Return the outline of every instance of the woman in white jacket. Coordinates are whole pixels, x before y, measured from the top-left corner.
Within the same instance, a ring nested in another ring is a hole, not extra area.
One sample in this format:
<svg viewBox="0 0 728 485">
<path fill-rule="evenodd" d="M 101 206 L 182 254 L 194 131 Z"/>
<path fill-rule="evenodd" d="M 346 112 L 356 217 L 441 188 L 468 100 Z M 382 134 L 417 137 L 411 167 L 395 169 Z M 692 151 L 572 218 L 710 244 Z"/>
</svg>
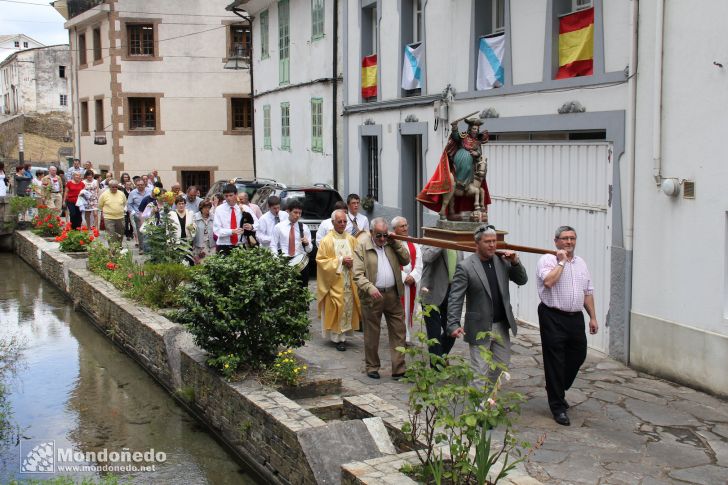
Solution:
<svg viewBox="0 0 728 485">
<path fill-rule="evenodd" d="M 186 200 L 180 195 L 175 198 L 175 210 L 169 212 L 169 218 L 175 228 L 175 238 L 179 241 L 184 240 L 192 242 L 196 231 L 196 227 L 194 219 L 194 213 L 186 209 Z"/>
<path fill-rule="evenodd" d="M 196 231 L 193 243 L 193 256 L 197 265 L 203 258 L 209 255 L 214 254 L 216 249 L 216 242 L 214 238 L 213 229 L 212 203 L 206 199 L 199 205 L 199 212 L 194 213 L 194 219 L 196 227 Z"/>
</svg>

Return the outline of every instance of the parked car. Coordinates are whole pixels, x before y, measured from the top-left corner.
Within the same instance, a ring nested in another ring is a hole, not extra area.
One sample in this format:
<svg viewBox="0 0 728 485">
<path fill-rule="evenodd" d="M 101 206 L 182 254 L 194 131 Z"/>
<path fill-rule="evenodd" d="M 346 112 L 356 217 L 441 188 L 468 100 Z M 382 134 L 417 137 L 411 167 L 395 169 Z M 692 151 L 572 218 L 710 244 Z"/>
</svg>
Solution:
<svg viewBox="0 0 728 485">
<path fill-rule="evenodd" d="M 260 179 L 248 180 L 238 177 L 239 178 L 220 180 L 216 181 L 209 189 L 205 197 L 206 199 L 210 199 L 216 194 L 222 194 L 223 189 L 226 184 L 231 183 L 235 184 L 239 192 L 245 190 L 248 194 L 250 199 L 252 200 L 257 190 L 262 187 L 272 184 L 276 184 L 276 181 L 271 179 Z"/>
<path fill-rule="evenodd" d="M 309 266 L 310 274 L 314 276 L 316 267 L 315 258 L 317 249 L 315 245 L 317 231 L 321 222 L 326 219 L 330 218 L 336 203 L 343 200 L 341 195 L 337 191 L 327 184 L 316 184 L 308 186 L 288 186 L 274 182 L 258 189 L 251 201 L 259 205 L 263 212 L 268 211 L 267 200 L 270 195 L 278 195 L 281 199 L 281 208 L 285 210 L 287 202 L 293 199 L 300 199 L 303 203 L 301 222 L 305 223 L 309 228 L 314 246 L 313 251 L 309 255 Z"/>
</svg>

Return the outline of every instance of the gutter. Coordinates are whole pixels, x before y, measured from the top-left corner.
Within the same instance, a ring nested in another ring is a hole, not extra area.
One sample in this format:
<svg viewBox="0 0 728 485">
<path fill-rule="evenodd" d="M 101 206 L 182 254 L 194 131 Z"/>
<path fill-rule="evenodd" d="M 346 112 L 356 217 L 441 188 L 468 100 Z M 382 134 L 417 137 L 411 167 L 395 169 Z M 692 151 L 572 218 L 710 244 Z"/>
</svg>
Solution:
<svg viewBox="0 0 728 485">
<path fill-rule="evenodd" d="M 255 97 L 253 96 L 254 90 L 254 73 L 253 60 L 254 46 L 252 32 L 252 19 L 245 10 L 241 10 L 234 4 L 227 8 L 227 10 L 231 11 L 239 17 L 247 21 L 251 31 L 250 42 L 250 63 L 249 67 L 250 75 L 250 88 L 251 110 L 251 130 L 253 165 L 253 180 L 257 177 L 256 147 L 255 126 Z"/>
<path fill-rule="evenodd" d="M 333 9 L 333 72 L 332 77 L 334 80 L 332 84 L 332 127 L 333 159 L 332 163 L 333 167 L 333 188 L 338 191 L 338 100 L 338 49 L 339 27 L 338 19 L 339 1 L 334 0 Z"/>
</svg>

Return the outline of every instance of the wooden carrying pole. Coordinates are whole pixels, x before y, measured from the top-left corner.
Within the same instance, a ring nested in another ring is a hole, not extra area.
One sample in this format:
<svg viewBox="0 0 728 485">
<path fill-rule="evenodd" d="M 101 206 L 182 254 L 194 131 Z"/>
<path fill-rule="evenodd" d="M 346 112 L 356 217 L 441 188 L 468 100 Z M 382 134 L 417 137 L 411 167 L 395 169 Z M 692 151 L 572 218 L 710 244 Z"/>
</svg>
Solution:
<svg viewBox="0 0 728 485">
<path fill-rule="evenodd" d="M 474 243 L 473 245 L 431 238 L 419 238 L 390 234 L 391 238 L 403 241 L 407 241 L 423 245 L 471 252 L 475 252 Z M 556 250 L 550 250 L 517 245 L 512 245 L 502 241 L 497 242 L 498 249 L 533 253 L 540 254 L 556 254 Z"/>
</svg>

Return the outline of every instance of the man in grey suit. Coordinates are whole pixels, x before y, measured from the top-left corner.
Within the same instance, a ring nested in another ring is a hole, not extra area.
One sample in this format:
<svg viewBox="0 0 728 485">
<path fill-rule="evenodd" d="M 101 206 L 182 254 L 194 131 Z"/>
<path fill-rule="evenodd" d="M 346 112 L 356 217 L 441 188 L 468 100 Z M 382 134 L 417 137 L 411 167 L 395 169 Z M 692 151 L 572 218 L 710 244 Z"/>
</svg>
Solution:
<svg viewBox="0 0 728 485">
<path fill-rule="evenodd" d="M 510 337 L 508 332 L 509 326 L 514 335 L 518 332 L 510 303 L 509 288 L 509 280 L 519 285 L 524 285 L 528 279 L 526 271 L 515 252 L 507 250 L 501 252 L 500 257 L 496 256 L 497 242 L 497 235 L 494 225 L 480 226 L 475 232 L 476 253 L 470 256 L 458 265 L 452 283 L 448 304 L 448 334 L 455 338 L 462 336 L 470 346 L 470 354 L 472 366 L 477 373 L 487 378 L 486 385 L 494 385 L 500 374 L 500 369 L 491 369 L 479 353 L 481 345 L 491 351 L 495 362 L 508 365 L 510 360 Z M 493 338 L 477 339 L 477 333 L 489 331 L 501 338 L 497 340 Z M 460 326 L 463 302 L 467 296 L 467 301 L 464 328 Z"/>
<path fill-rule="evenodd" d="M 452 280 L 458 264 L 464 259 L 461 251 L 428 246 L 422 248 L 423 272 L 420 291 L 423 308 L 430 305 L 436 306 L 439 311 L 433 310 L 424 316 L 428 340 L 437 339 L 438 343 L 429 347 L 429 352 L 442 357 L 450 352 L 456 340 L 447 333 L 447 324 L 448 302 Z"/>
</svg>

